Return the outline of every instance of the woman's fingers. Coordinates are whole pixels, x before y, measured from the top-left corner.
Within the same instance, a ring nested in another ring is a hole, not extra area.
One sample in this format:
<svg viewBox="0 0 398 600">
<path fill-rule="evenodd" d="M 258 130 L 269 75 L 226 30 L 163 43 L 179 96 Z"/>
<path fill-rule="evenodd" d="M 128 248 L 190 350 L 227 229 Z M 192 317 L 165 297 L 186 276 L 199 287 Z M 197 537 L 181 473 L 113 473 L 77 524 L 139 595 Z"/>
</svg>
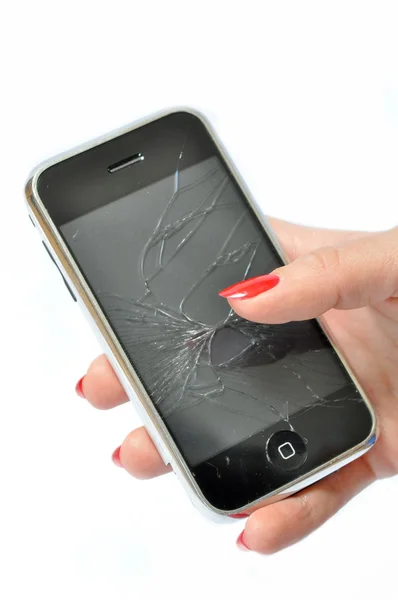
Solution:
<svg viewBox="0 0 398 600">
<path fill-rule="evenodd" d="M 145 429 L 141 427 L 131 432 L 125 439 L 121 446 L 117 451 L 117 457 L 115 462 L 120 462 L 121 466 L 134 477 L 141 479 L 149 479 L 169 472 L 171 468 L 165 465 L 152 441 Z M 85 377 L 79 382 L 82 395 L 95 407 L 101 409 L 110 409 L 128 401 L 128 399 L 117 377 L 105 355 L 101 355 L 91 364 Z"/>
<path fill-rule="evenodd" d="M 123 468 L 134 477 L 141 479 L 149 479 L 169 472 L 171 468 L 165 465 L 144 427 L 131 432 L 125 439 L 120 448 L 116 450 L 115 462 L 120 463 Z M 105 355 L 101 355 L 92 362 L 87 373 L 78 383 L 77 390 L 82 395 L 95 407 L 99 409 L 110 409 L 128 401 L 126 394 Z"/>
<path fill-rule="evenodd" d="M 220 293 L 224 297 L 228 298 L 231 306 L 239 315 L 253 321 L 272 324 L 303 320 L 319 316 L 331 309 L 350 309 L 377 304 L 397 294 L 398 286 L 398 228 L 386 232 L 368 235 L 336 246 L 326 246 L 313 250 L 284 267 L 276 269 L 271 274 L 250 279 L 233 285 Z"/>
<path fill-rule="evenodd" d="M 170 467 L 165 465 L 152 441 L 144 427 L 140 427 L 132 432 L 126 437 L 119 450 L 118 455 L 122 467 L 133 476 L 139 479 L 148 479 L 162 475 L 171 471 Z"/>
<path fill-rule="evenodd" d="M 271 554 L 279 551 L 307 536 L 326 521 L 358 493 L 374 481 L 375 477 L 368 465 L 362 458 L 354 462 L 303 491 L 280 502 L 256 510 L 248 519 L 244 530 L 237 540 L 238 546 L 242 549 L 248 549 L 264 554 Z"/>
<path fill-rule="evenodd" d="M 101 355 L 92 362 L 86 374 L 78 383 L 76 387 L 76 392 L 80 395 L 88 400 L 95 408 L 102 409 L 109 409 L 115 407 L 128 401 L 127 396 L 116 375 L 105 355 Z"/>
</svg>

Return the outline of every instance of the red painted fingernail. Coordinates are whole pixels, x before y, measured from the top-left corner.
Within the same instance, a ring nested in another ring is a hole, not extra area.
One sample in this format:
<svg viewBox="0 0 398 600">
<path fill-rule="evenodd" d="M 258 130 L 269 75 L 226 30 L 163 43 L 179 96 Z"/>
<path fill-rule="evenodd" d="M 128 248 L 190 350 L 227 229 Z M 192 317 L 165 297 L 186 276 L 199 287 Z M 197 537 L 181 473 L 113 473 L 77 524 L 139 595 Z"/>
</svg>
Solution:
<svg viewBox="0 0 398 600">
<path fill-rule="evenodd" d="M 247 299 L 252 298 L 275 287 L 279 283 L 280 279 L 279 275 L 269 274 L 248 279 L 233 285 L 219 292 L 220 297 L 235 299 Z"/>
<path fill-rule="evenodd" d="M 75 389 L 77 395 L 82 398 L 86 398 L 85 397 L 83 390 L 83 383 L 84 377 L 82 377 L 77 383 Z"/>
<path fill-rule="evenodd" d="M 250 549 L 245 543 L 243 539 L 244 533 L 244 531 L 242 531 L 238 538 L 237 537 L 236 543 L 239 549 L 245 551 L 250 551 Z"/>
<path fill-rule="evenodd" d="M 120 446 L 113 452 L 112 456 L 112 460 L 116 466 L 123 468 L 120 459 L 120 451 L 121 447 Z"/>
<path fill-rule="evenodd" d="M 243 513 L 237 513 L 239 514 L 228 515 L 232 518 L 237 519 L 248 518 L 249 516 L 249 514 Z"/>
</svg>

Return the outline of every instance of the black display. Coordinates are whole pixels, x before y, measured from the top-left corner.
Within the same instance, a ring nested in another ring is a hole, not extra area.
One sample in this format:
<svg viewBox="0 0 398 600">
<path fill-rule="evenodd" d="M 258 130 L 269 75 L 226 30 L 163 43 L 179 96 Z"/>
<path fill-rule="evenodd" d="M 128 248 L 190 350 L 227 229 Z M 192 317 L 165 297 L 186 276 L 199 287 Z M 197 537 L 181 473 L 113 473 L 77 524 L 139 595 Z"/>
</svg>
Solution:
<svg viewBox="0 0 398 600">
<path fill-rule="evenodd" d="M 371 428 L 371 417 L 356 387 L 316 321 L 271 325 L 255 324 L 237 316 L 217 292 L 243 279 L 270 272 L 282 264 L 280 259 L 202 123 L 190 113 L 176 113 L 47 169 L 40 178 L 39 190 L 52 216 L 156 407 L 207 497 L 218 507 L 232 509 L 253 500 L 364 440 Z"/>
</svg>

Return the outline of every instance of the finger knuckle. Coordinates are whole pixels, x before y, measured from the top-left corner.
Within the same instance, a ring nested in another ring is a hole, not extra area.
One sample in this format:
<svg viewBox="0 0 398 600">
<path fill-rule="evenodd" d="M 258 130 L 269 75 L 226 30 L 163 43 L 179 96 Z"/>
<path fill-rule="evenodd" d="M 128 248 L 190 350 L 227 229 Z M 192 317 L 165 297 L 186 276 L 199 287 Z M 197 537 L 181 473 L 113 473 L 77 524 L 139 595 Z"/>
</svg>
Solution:
<svg viewBox="0 0 398 600">
<path fill-rule="evenodd" d="M 339 267 L 341 263 L 340 257 L 340 253 L 337 247 L 329 246 L 313 250 L 306 258 L 307 263 L 311 269 L 318 273 L 323 274 Z"/>
</svg>

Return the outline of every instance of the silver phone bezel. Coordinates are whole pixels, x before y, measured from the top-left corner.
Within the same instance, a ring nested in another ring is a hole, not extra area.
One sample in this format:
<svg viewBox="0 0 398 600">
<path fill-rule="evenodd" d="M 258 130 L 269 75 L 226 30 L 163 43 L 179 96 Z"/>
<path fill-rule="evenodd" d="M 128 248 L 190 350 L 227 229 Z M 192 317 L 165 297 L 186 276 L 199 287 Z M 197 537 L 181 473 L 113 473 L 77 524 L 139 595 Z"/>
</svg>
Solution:
<svg viewBox="0 0 398 600">
<path fill-rule="evenodd" d="M 269 504 L 297 492 L 362 455 L 375 443 L 378 433 L 375 412 L 363 389 L 336 344 L 332 334 L 321 318 L 317 320 L 362 395 L 372 417 L 372 428 L 367 438 L 361 443 L 317 468 L 255 501 L 231 512 L 215 508 L 207 500 L 201 491 L 163 421 L 151 401 L 144 387 L 89 287 L 83 275 L 42 203 L 37 186 L 40 175 L 48 168 L 71 157 L 170 114 L 183 111 L 192 114 L 201 120 L 261 224 L 271 240 L 284 264 L 288 261 L 265 216 L 251 194 L 208 119 L 199 111 L 185 107 L 176 107 L 155 114 L 54 157 L 38 166 L 31 175 L 25 187 L 25 195 L 30 215 L 59 268 L 72 289 L 80 306 L 94 329 L 128 396 L 132 400 L 139 412 L 147 429 L 166 464 L 170 464 L 196 506 L 213 516 L 223 517 L 247 511 L 255 506 Z"/>
</svg>

